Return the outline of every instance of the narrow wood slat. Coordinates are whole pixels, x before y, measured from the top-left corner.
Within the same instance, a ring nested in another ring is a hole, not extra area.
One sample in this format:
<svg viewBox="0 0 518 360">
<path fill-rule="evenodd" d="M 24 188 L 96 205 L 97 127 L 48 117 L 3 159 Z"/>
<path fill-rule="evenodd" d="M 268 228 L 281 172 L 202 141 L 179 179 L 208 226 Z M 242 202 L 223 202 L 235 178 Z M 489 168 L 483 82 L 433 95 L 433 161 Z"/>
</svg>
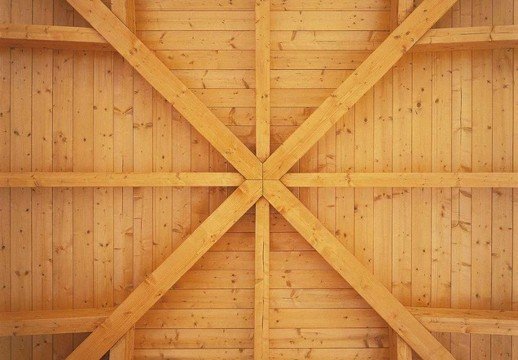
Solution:
<svg viewBox="0 0 518 360">
<path fill-rule="evenodd" d="M 398 62 L 412 47 L 442 16 L 457 0 L 425 0 L 362 64 L 352 75 L 348 77 L 336 91 L 329 97 L 322 104 L 272 155 L 264 164 L 263 169 L 264 176 L 269 179 L 278 179 L 288 171 L 350 108 L 382 78 L 388 70 Z"/>
<path fill-rule="evenodd" d="M 255 252 L 255 311 L 254 334 L 254 359 L 269 359 L 269 330 L 270 326 L 269 321 L 270 287 L 269 289 L 270 266 L 270 207 L 268 202 L 264 199 L 260 199 L 256 205 L 256 229 Z"/>
<path fill-rule="evenodd" d="M 172 285 L 176 283 L 215 242 L 255 203 L 259 199 L 262 190 L 261 183 L 257 181 L 246 181 L 215 211 L 155 270 L 143 281 L 91 335 L 70 355 L 69 359 L 99 358 L 115 344 L 120 338 L 125 333 L 159 300 Z"/>
<path fill-rule="evenodd" d="M 386 288 L 379 281 L 375 279 L 371 272 L 366 268 L 330 233 L 310 211 L 306 209 L 294 195 L 278 181 L 265 180 L 263 194 L 270 202 L 306 239 L 333 267 L 349 283 L 398 334 L 424 359 L 448 359 L 453 360 L 452 356 Z"/>
<path fill-rule="evenodd" d="M 4 187 L 11 188 L 21 188 L 28 187 L 32 188 L 47 187 L 139 187 L 143 186 L 148 187 L 156 187 L 215 186 L 239 186 L 245 179 L 238 173 L 220 173 L 212 172 L 184 173 L 180 172 L 170 173 L 114 173 L 92 172 L 11 172 L 9 173 L 0 173 L 0 188 Z"/>
</svg>

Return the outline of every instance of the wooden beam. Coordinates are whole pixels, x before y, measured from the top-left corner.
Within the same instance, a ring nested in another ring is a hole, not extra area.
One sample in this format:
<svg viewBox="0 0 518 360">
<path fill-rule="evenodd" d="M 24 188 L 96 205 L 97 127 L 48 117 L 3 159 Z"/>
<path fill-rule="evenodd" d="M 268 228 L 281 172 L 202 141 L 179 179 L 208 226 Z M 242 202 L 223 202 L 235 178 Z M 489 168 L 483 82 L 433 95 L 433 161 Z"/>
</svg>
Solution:
<svg viewBox="0 0 518 360">
<path fill-rule="evenodd" d="M 28 172 L 18 173 L 13 172 L 9 173 L 0 173 L 0 188 L 4 187 L 13 188 L 21 188 L 28 187 L 32 188 L 41 187 L 144 187 L 178 187 L 225 186 L 232 187 L 241 185 L 244 179 L 239 173 L 208 173 L 204 172 L 196 173 L 184 173 L 180 172 L 168 173 L 110 173 L 58 172 Z"/>
<path fill-rule="evenodd" d="M 260 161 L 265 161 L 270 155 L 270 115 L 271 111 L 270 94 L 271 83 L 270 78 L 270 0 L 255 0 L 255 30 L 256 98 L 256 154 Z M 256 204 L 255 255 L 254 332 L 254 360 L 269 360 L 269 257 L 270 207 L 268 201 L 262 197 Z"/>
<path fill-rule="evenodd" d="M 114 51 L 113 47 L 95 30 L 90 28 L 61 26 L 9 24 L 0 24 L 0 47 L 34 47 L 58 49 L 81 50 L 101 50 Z"/>
<path fill-rule="evenodd" d="M 72 333 L 81 333 L 90 332 L 94 330 L 113 312 L 113 308 L 101 308 L 99 309 L 82 309 L 60 310 L 46 310 L 24 311 L 10 312 L 0 313 L 0 336 L 19 336 Z"/>
<path fill-rule="evenodd" d="M 326 99 L 323 103 L 273 154 L 263 165 L 264 179 L 278 179 L 288 171 L 349 109 L 386 74 L 439 19 L 449 10 L 456 0 L 424 0 L 412 13 L 338 88 L 331 96 Z"/>
<path fill-rule="evenodd" d="M 463 50 L 480 49 L 509 48 L 518 47 L 518 25 L 504 25 L 502 26 L 485 26 L 473 27 L 451 28 L 439 28 L 429 30 L 427 34 L 421 38 L 413 49 L 414 52 Z"/>
<path fill-rule="evenodd" d="M 134 355 L 134 344 L 135 328 L 133 327 L 110 349 L 110 353 L 109 360 L 129 360 L 133 359 Z"/>
<path fill-rule="evenodd" d="M 112 0 L 111 5 L 111 9 L 114 14 L 128 27 L 128 29 L 134 33 L 136 32 L 136 27 L 135 4 L 135 0 Z"/>
<path fill-rule="evenodd" d="M 511 188 L 518 187 L 518 173 L 287 173 L 280 180 L 288 187 L 333 187 L 370 188 L 375 187 L 379 188 L 386 187 L 390 188 L 399 187 L 442 188 L 460 187 L 477 188 L 497 187 L 504 188 Z"/>
<path fill-rule="evenodd" d="M 265 180 L 263 184 L 263 194 L 266 198 L 288 221 L 323 257 L 367 302 L 424 360 L 441 359 L 454 360 L 452 356 L 437 340 L 387 289 L 382 283 L 375 278 L 371 272 L 357 260 L 355 256 L 347 250 L 343 244 L 330 233 L 324 226 L 280 181 Z"/>
<path fill-rule="evenodd" d="M 113 312 L 114 308 L 100 308 L 98 309 L 45 310 L 10 312 L 0 313 L 0 336 L 20 336 L 73 333 L 85 333 L 94 331 Z M 429 331 L 452 333 L 481 334 L 518 336 L 518 311 L 483 310 L 469 309 L 447 309 L 435 308 L 407 307 L 411 314 L 415 316 Z"/>
<path fill-rule="evenodd" d="M 464 310 L 454 309 L 427 308 L 413 307 L 409 309 L 429 331 L 437 332 L 479 334 L 504 335 L 514 336 L 518 335 L 518 311 L 485 310 L 478 310 L 468 309 Z"/>
<path fill-rule="evenodd" d="M 255 3 L 255 28 L 256 46 L 255 50 L 256 78 L 256 140 L 257 156 L 261 161 L 265 161 L 270 155 L 270 87 L 270 0 L 257 0 Z"/>
<path fill-rule="evenodd" d="M 92 332 L 88 338 L 79 345 L 69 357 L 69 359 L 101 358 L 167 291 L 170 287 L 176 283 L 209 249 L 261 196 L 263 182 L 250 180 L 245 182 L 232 194 L 159 266 L 124 300 L 104 322 Z"/>
<path fill-rule="evenodd" d="M 261 162 L 176 76 L 172 74 L 162 61 L 148 48 L 99 0 L 67 0 L 69 4 L 91 24 L 144 78 L 190 122 L 192 126 L 242 174 L 248 179 L 261 179 Z"/>
<path fill-rule="evenodd" d="M 95 29 L 80 27 L 41 25 L 11 24 L 0 24 L 0 47 L 25 47 L 82 50 L 116 51 Z M 518 25 L 504 25 L 500 26 L 490 26 L 443 28 L 431 29 L 416 43 L 411 52 L 441 51 L 506 48 L 518 47 Z M 268 73 L 263 70 L 270 64 L 262 63 L 256 65 L 256 71 L 258 75 Z M 257 91 L 257 103 L 269 102 L 269 97 L 261 97 Z M 256 42 L 265 40 L 257 38 Z"/>
<path fill-rule="evenodd" d="M 256 203 L 256 227 L 255 231 L 256 235 L 255 246 L 255 281 L 254 342 L 254 360 L 264 359 L 265 360 L 269 359 L 269 278 L 270 274 L 269 269 L 269 263 L 270 219 L 270 207 L 268 201 L 263 198 Z"/>
</svg>

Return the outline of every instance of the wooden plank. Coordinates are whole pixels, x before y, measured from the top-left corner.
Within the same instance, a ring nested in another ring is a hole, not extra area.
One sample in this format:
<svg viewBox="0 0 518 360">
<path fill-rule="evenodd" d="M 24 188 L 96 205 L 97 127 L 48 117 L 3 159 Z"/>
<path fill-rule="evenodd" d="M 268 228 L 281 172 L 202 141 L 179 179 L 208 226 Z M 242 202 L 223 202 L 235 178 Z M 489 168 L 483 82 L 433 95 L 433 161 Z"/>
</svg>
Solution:
<svg viewBox="0 0 518 360">
<path fill-rule="evenodd" d="M 287 187 L 340 187 L 363 188 L 378 187 L 382 188 L 403 187 L 434 188 L 454 188 L 461 187 L 484 188 L 492 187 L 511 188 L 518 187 L 518 174 L 510 172 L 484 172 L 464 173 L 460 172 L 456 173 L 426 172 L 420 173 L 415 172 L 411 173 L 292 173 L 286 174 L 280 179 Z"/>
<path fill-rule="evenodd" d="M 501 310 L 512 310 L 513 303 L 512 296 L 513 287 L 517 280 L 513 278 L 513 271 L 511 265 L 513 261 L 511 249 L 513 248 L 512 189 L 492 188 L 492 207 L 491 234 L 492 238 L 491 257 L 491 308 Z M 492 84 L 493 104 L 493 128 L 492 159 L 493 171 L 513 171 L 513 139 L 510 133 L 514 127 L 514 123 L 512 107 L 514 103 L 514 91 L 512 85 L 514 81 L 514 67 L 515 62 L 513 50 L 501 48 L 493 50 L 493 80 Z M 493 8 L 493 25 L 509 25 L 514 23 L 513 12 L 514 0 L 502 0 L 492 4 Z M 491 336 L 491 358 L 513 358 L 512 337 Z"/>
<path fill-rule="evenodd" d="M 185 172 L 141 173 L 86 172 L 11 172 L 7 173 L 0 173 L 0 187 L 12 188 L 69 187 L 139 187 L 143 186 L 162 187 L 187 187 L 195 186 L 199 187 L 210 186 L 239 186 L 244 180 L 240 174 L 236 173 L 223 173 L 205 172 L 189 173 Z"/>
<path fill-rule="evenodd" d="M 471 292 L 472 258 L 471 254 L 472 238 L 472 189 L 468 187 L 452 189 L 452 197 L 451 260 L 452 264 L 451 283 L 451 306 L 457 308 L 467 308 L 471 306 Z M 472 51 L 467 51 L 452 52 L 452 170 L 456 172 L 472 172 Z M 453 9 L 453 17 L 452 26 L 472 26 L 472 0 L 462 0 L 457 3 Z M 470 359 L 470 351 L 471 339 L 470 335 L 458 334 L 451 334 L 451 352 L 456 358 L 465 359 Z"/>
<path fill-rule="evenodd" d="M 10 58 L 12 75 L 10 88 L 11 97 L 10 110 L 11 114 L 10 171 L 28 171 L 32 165 L 32 108 L 27 104 L 31 104 L 32 86 L 32 49 L 12 49 Z M 10 269 L 11 283 L 10 301 L 12 310 L 27 310 L 32 308 L 32 281 L 33 277 L 31 260 L 32 250 L 32 191 L 28 189 L 11 190 L 10 238 L 13 245 L 10 252 Z M 32 15 L 31 2 L 23 0 L 12 3 L 11 11 L 11 20 L 18 22 L 32 22 Z M 32 337 L 11 339 L 12 357 L 25 358 L 31 358 Z"/>
<path fill-rule="evenodd" d="M 247 178 L 261 178 L 260 162 L 219 120 L 177 77 L 173 75 L 159 59 L 128 29 L 99 0 L 93 2 L 82 0 L 70 0 L 70 4 L 104 37 L 113 45 L 127 61 L 135 67 L 140 74 L 154 86 L 156 90 L 166 98 L 193 126 L 202 135 L 239 171 Z"/>
<path fill-rule="evenodd" d="M 130 360 L 134 358 L 134 342 L 135 330 L 133 326 L 110 350 L 109 358 L 113 360 Z"/>
<path fill-rule="evenodd" d="M 11 50 L 3 47 L 0 51 L 0 156 L 0 171 L 10 171 L 11 143 L 11 79 L 12 75 L 11 68 Z M 11 304 L 10 300 L 11 284 L 11 265 L 10 261 L 11 245 L 10 227 L 11 221 L 11 189 L 0 189 L 0 281 L 3 285 L 0 288 L 0 310 L 5 311 L 10 310 Z M 4 11 L 0 12 L 0 23 L 10 23 L 11 13 L 10 9 L 11 5 L 11 0 L 1 0 L 0 5 Z M 11 342 L 10 338 L 4 337 L 0 340 L 0 351 L 8 357 L 11 357 Z"/>
<path fill-rule="evenodd" d="M 471 109 L 472 117 L 472 172 L 493 171 L 493 84 L 493 52 L 489 50 L 474 50 L 472 54 L 472 105 Z M 492 208 L 492 189 L 472 189 L 471 221 L 472 225 L 471 268 L 471 297 L 470 306 L 474 309 L 486 309 L 491 306 L 492 288 Z M 472 25 L 477 26 L 493 26 L 493 4 L 482 0 L 472 0 Z M 491 357 L 491 337 L 484 335 L 472 335 L 470 344 L 472 360 L 479 360 Z"/>
<path fill-rule="evenodd" d="M 130 329 L 147 310 L 153 306 L 168 289 L 222 236 L 258 199 L 261 194 L 261 182 L 247 181 L 240 186 L 201 226 L 197 228 L 185 242 L 180 246 L 155 270 L 146 278 L 110 316 L 104 323 L 100 326 L 70 355 L 71 359 L 81 359 L 85 357 L 100 357 L 118 341 L 122 335 Z"/>
<path fill-rule="evenodd" d="M 371 272 L 367 269 L 301 204 L 297 198 L 278 181 L 264 181 L 264 195 L 270 202 L 310 243 L 333 267 L 337 271 L 356 289 L 382 318 L 402 336 L 423 359 L 453 359 L 446 349 L 423 327 L 379 281 L 375 279 Z"/>
<path fill-rule="evenodd" d="M 52 309 L 52 256 L 53 252 L 52 243 L 52 189 L 38 189 L 32 191 L 32 239 L 33 243 L 32 252 L 32 267 L 33 277 L 32 292 L 33 310 L 46 309 Z M 32 103 L 32 113 L 37 114 L 38 120 L 32 122 L 32 171 L 52 171 L 52 72 L 53 50 L 43 49 L 33 49 Z M 52 7 L 52 0 L 38 0 L 33 2 L 33 22 L 41 24 L 52 24 L 53 20 Z M 33 358 L 43 358 L 52 356 L 52 336 L 38 336 L 33 338 L 33 345 L 32 354 Z"/>
<path fill-rule="evenodd" d="M 379 80 L 383 77 L 388 70 L 412 47 L 455 2 L 455 0 L 434 1 L 425 0 L 369 57 L 328 99 L 294 132 L 286 142 L 279 147 L 269 159 L 265 162 L 263 172 L 266 178 L 278 179 L 292 167 L 300 157 L 310 149 L 336 122 L 344 114 Z"/>
</svg>

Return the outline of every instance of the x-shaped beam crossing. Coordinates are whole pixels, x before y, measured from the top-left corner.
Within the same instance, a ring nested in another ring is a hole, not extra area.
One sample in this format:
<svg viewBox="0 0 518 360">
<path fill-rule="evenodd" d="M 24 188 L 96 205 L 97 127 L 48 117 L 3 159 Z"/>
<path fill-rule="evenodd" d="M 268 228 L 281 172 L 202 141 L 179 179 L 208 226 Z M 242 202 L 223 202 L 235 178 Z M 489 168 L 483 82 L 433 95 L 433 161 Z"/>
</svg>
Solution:
<svg viewBox="0 0 518 360">
<path fill-rule="evenodd" d="M 157 302 L 164 293 L 179 280 L 224 233 L 261 198 L 265 198 L 323 257 L 423 359 L 454 359 L 451 355 L 399 301 L 324 226 L 283 184 L 281 178 L 363 95 L 368 92 L 453 5 L 457 0 L 425 0 L 365 61 L 274 153 L 263 162 L 257 157 L 176 77 L 170 71 L 100 0 L 67 0 L 120 54 L 212 144 L 246 179 L 179 247 L 128 296 L 106 320 L 70 355 L 70 359 L 100 358 L 110 348 Z"/>
</svg>

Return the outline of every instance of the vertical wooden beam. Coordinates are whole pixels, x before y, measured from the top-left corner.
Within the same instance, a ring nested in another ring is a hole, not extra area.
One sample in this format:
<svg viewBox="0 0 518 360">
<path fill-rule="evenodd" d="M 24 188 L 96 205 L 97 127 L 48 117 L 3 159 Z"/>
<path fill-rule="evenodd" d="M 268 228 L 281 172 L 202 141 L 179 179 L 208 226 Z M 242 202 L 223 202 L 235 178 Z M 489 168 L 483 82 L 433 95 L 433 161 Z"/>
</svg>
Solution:
<svg viewBox="0 0 518 360">
<path fill-rule="evenodd" d="M 270 153 L 270 0 L 256 0 L 255 13 L 256 26 L 255 30 L 256 42 L 256 101 L 256 150 L 258 158 L 263 162 L 269 157 Z"/>
<path fill-rule="evenodd" d="M 265 161 L 270 155 L 270 39 L 270 0 L 256 0 L 255 9 L 256 67 L 256 154 L 260 161 Z M 255 252 L 255 311 L 254 316 L 255 320 L 254 327 L 254 359 L 269 359 L 269 257 L 270 207 L 268 201 L 263 198 L 256 203 L 256 229 Z"/>
<path fill-rule="evenodd" d="M 135 329 L 136 328 L 132 327 L 112 348 L 110 351 L 110 357 L 109 355 L 110 360 L 129 360 L 133 359 L 134 353 L 134 339 Z"/>
<path fill-rule="evenodd" d="M 270 208 L 268 201 L 263 198 L 256 203 L 256 230 L 255 253 L 255 314 L 254 337 L 254 359 L 269 359 L 269 249 L 269 238 L 270 226 L 269 222 Z"/>
</svg>

